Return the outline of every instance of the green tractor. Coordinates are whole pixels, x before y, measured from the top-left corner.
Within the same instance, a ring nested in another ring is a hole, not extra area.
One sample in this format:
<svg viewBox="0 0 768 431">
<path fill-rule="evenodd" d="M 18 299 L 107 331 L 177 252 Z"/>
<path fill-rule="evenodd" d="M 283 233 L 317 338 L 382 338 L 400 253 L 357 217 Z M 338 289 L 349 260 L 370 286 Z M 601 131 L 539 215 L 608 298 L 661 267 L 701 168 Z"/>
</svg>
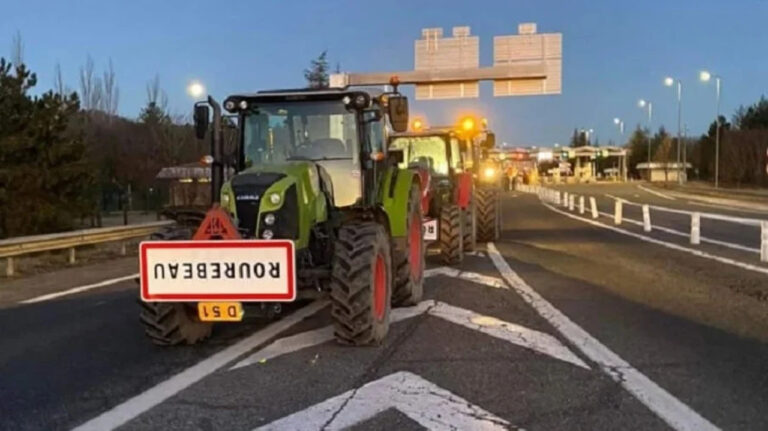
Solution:
<svg viewBox="0 0 768 431">
<path fill-rule="evenodd" d="M 500 235 L 501 215 L 501 206 L 500 202 L 502 187 L 502 179 L 503 173 L 500 163 L 489 156 L 489 151 L 495 147 L 495 134 L 487 129 L 487 125 L 483 119 L 483 129 L 467 136 L 466 157 L 470 162 L 470 169 L 473 173 L 475 178 L 475 191 L 474 196 L 475 200 L 477 223 L 477 240 L 483 242 L 497 241 Z"/>
<path fill-rule="evenodd" d="M 239 138 L 236 155 L 222 155 L 221 134 L 221 106 L 211 98 L 195 105 L 195 128 L 200 139 L 210 132 L 212 143 L 211 170 L 212 206 L 199 226 L 178 227 L 141 244 L 141 320 L 150 339 L 158 345 L 193 344 L 210 336 L 213 321 L 240 321 L 245 312 L 278 314 L 285 303 L 305 298 L 329 296 L 336 340 L 348 345 L 373 345 L 381 343 L 388 331 L 391 306 L 414 305 L 421 300 L 423 289 L 424 251 L 422 232 L 422 177 L 418 171 L 399 168 L 404 153 L 388 150 L 386 144 L 389 131 L 406 131 L 408 122 L 408 100 L 396 91 L 387 93 L 356 89 L 282 90 L 229 96 L 223 103 L 224 109 L 237 118 Z M 209 125 L 210 107 L 213 111 L 213 127 Z"/>
<path fill-rule="evenodd" d="M 463 143 L 453 127 L 434 127 L 426 129 L 390 135 L 389 149 L 403 151 L 405 156 L 401 168 L 415 168 L 428 171 L 430 180 L 427 190 L 428 194 L 426 207 L 425 240 L 434 241 L 439 245 L 441 258 L 448 266 L 461 263 L 465 251 L 474 250 L 476 226 L 473 200 L 473 174 L 465 168 Z"/>
</svg>

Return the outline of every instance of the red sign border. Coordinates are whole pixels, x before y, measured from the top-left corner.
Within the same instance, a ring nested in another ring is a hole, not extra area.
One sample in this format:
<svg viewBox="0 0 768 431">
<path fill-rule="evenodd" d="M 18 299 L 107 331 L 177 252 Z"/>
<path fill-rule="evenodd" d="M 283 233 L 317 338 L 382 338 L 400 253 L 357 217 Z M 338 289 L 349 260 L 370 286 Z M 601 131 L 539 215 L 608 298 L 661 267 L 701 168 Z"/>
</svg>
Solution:
<svg viewBox="0 0 768 431">
<path fill-rule="evenodd" d="M 296 300 L 295 271 L 294 263 L 295 259 L 294 246 L 293 241 L 285 240 L 218 240 L 216 241 L 149 241 L 141 242 L 139 247 L 141 299 L 146 302 L 169 302 L 173 301 L 192 302 L 198 302 L 216 300 L 228 300 L 244 302 L 290 302 Z M 192 248 L 196 249 L 205 248 L 213 249 L 218 248 L 285 248 L 288 265 L 288 292 L 284 294 L 263 294 L 255 293 L 249 294 L 235 293 L 199 294 L 158 294 L 150 295 L 148 289 L 148 275 L 146 267 L 148 249 L 174 249 L 177 248 Z"/>
</svg>

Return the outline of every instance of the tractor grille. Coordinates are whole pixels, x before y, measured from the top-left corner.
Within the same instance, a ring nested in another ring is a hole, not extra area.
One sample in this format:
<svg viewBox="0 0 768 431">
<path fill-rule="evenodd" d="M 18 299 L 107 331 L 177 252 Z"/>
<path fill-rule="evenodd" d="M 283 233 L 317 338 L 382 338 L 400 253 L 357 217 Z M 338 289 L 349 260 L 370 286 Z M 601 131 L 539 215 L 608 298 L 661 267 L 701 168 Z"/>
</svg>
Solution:
<svg viewBox="0 0 768 431">
<path fill-rule="evenodd" d="M 283 174 L 271 173 L 254 173 L 238 175 L 232 179 L 232 187 L 235 197 L 235 205 L 240 229 L 244 229 L 247 233 L 248 237 L 254 237 L 261 199 L 263 198 L 266 191 L 273 183 L 285 177 Z"/>
<path fill-rule="evenodd" d="M 286 190 L 282 207 L 274 213 L 276 216 L 275 239 L 298 239 L 299 233 L 299 221 L 298 200 L 296 186 L 292 185 Z M 260 226 L 260 230 L 265 228 L 263 222 Z"/>
</svg>

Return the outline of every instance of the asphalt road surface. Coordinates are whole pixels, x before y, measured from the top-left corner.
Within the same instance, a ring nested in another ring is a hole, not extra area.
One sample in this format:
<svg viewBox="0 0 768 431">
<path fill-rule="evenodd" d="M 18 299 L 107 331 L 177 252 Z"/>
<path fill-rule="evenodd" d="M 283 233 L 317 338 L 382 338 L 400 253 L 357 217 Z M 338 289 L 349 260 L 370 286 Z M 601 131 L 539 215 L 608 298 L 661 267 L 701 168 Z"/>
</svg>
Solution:
<svg viewBox="0 0 768 431">
<path fill-rule="evenodd" d="M 32 303 L 19 303 L 34 297 L 132 274 L 136 267 L 127 260 L 96 267 L 81 267 L 6 284 L 0 301 L 0 430 L 112 429 L 136 430 L 363 429 L 367 430 L 454 429 L 599 430 L 606 429 L 751 430 L 768 429 L 768 312 L 768 275 L 623 234 L 550 209 L 533 196 L 512 193 L 505 196 L 503 238 L 469 257 L 457 268 L 443 268 L 434 257 L 428 258 L 430 273 L 425 283 L 425 301 L 416 307 L 395 310 L 389 337 L 381 347 L 345 348 L 328 339 L 330 318 L 323 302 L 293 305 L 278 321 L 249 320 L 243 324 L 218 326 L 208 344 L 167 349 L 151 346 L 138 325 L 137 286 L 129 280 Z M 745 261 L 755 256 L 733 250 L 711 249 Z M 662 240 L 686 242 L 672 235 Z"/>
</svg>

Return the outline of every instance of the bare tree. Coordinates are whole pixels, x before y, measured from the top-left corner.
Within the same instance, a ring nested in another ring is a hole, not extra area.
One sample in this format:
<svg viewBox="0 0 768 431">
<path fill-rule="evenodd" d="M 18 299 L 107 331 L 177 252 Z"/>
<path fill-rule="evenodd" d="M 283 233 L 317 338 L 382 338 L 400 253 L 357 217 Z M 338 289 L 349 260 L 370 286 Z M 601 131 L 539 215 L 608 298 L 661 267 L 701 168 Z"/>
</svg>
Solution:
<svg viewBox="0 0 768 431">
<path fill-rule="evenodd" d="M 93 60 L 90 55 L 89 55 L 84 66 L 80 68 L 80 79 L 81 101 L 83 109 L 87 111 L 95 108 L 91 104 L 94 88 L 94 65 Z"/>
<path fill-rule="evenodd" d="M 24 54 L 24 47 L 23 42 L 20 31 L 17 30 L 16 34 L 13 36 L 11 44 L 11 60 L 16 67 L 18 67 L 23 64 Z"/>
<path fill-rule="evenodd" d="M 55 93 L 63 96 L 67 91 L 64 83 L 60 63 L 57 62 L 54 69 L 54 91 Z"/>
<path fill-rule="evenodd" d="M 103 110 L 104 111 L 111 116 L 116 115 L 119 98 L 119 88 L 117 85 L 112 59 L 109 59 L 108 67 L 103 74 L 102 84 L 103 90 L 102 100 Z"/>
<path fill-rule="evenodd" d="M 160 87 L 160 79 L 157 73 L 152 80 L 148 82 L 146 87 L 147 95 L 147 104 L 157 107 L 164 113 L 170 115 L 168 111 L 168 98 L 166 93 Z"/>
<path fill-rule="evenodd" d="M 102 81 L 100 77 L 96 77 L 93 81 L 92 86 L 90 97 L 89 104 L 91 110 L 99 110 L 104 111 L 103 100 L 104 102 L 104 94 L 103 85 Z"/>
</svg>

